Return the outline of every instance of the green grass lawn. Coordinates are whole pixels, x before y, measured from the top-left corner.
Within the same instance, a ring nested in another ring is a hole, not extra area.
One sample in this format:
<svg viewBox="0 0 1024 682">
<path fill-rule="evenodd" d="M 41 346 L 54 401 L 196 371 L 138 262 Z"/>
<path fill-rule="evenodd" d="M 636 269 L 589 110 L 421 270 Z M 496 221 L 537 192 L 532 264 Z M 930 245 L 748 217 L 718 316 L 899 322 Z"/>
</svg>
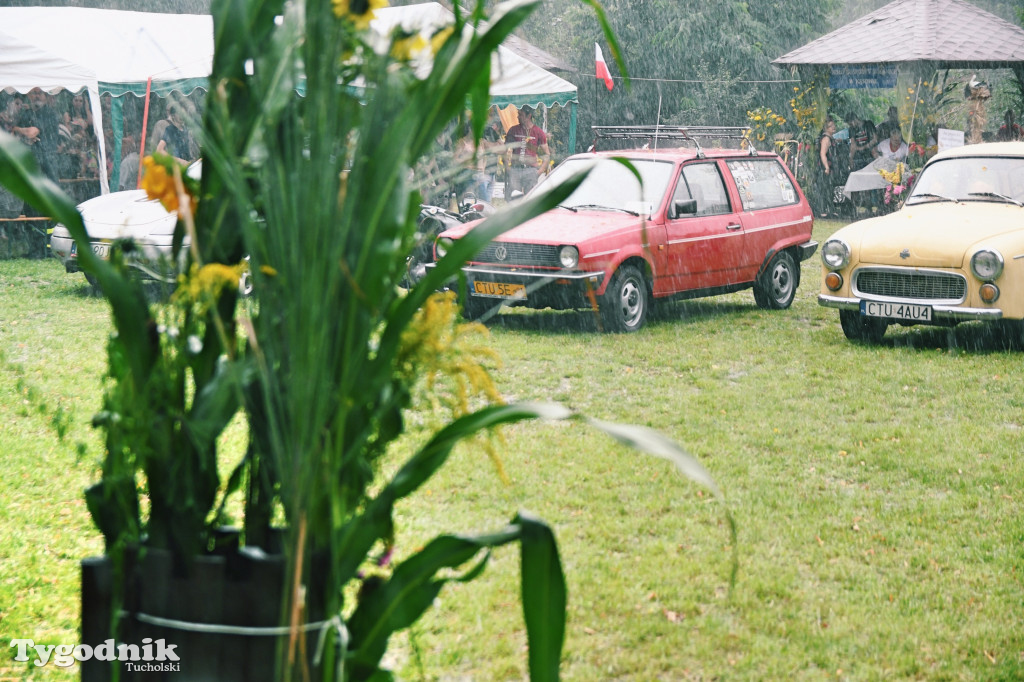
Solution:
<svg viewBox="0 0 1024 682">
<path fill-rule="evenodd" d="M 562 671 L 566 680 L 1024 680 L 1024 464 L 1019 456 L 1024 416 L 1021 343 L 1008 344 L 978 324 L 946 329 L 891 328 L 881 346 L 853 345 L 842 336 L 836 312 L 817 306 L 818 256 L 803 264 L 803 283 L 790 311 L 758 310 L 750 292 L 668 306 L 648 327 L 633 335 L 599 335 L 590 314 L 506 311 L 490 324 L 492 343 L 504 359 L 495 380 L 509 400 L 555 400 L 595 418 L 648 425 L 669 435 L 701 460 L 720 484 L 738 527 L 739 574 L 734 589 L 729 589 L 732 548 L 723 506 L 708 493 L 678 476 L 668 464 L 624 448 L 581 424 L 521 424 L 505 430 L 501 451 L 510 484 L 503 484 L 485 453 L 467 444 L 426 488 L 399 508 L 398 555 L 408 554 L 439 531 L 472 532 L 500 527 L 522 508 L 551 522 L 559 539 L 569 590 L 568 624 Z M 103 550 L 82 500 L 82 491 L 97 475 L 100 441 L 88 422 L 99 407 L 109 320 L 106 302 L 91 295 L 81 275 L 66 275 L 55 261 L 1 261 L 0 266 L 0 431 L 5 475 L 0 478 L 0 638 L 0 679 L 70 679 L 77 671 L 16 665 L 8 640 L 26 636 L 45 643 L 74 643 L 78 619 L 78 561 Z M 520 680 L 526 676 L 525 635 L 518 595 L 518 552 L 500 549 L 481 580 L 445 589 L 435 607 L 411 631 L 395 639 L 389 657 L 402 680 Z M 821 221 L 814 237 L 822 241 L 839 223 Z M 407 444 L 425 435 L 414 426 Z"/>
</svg>

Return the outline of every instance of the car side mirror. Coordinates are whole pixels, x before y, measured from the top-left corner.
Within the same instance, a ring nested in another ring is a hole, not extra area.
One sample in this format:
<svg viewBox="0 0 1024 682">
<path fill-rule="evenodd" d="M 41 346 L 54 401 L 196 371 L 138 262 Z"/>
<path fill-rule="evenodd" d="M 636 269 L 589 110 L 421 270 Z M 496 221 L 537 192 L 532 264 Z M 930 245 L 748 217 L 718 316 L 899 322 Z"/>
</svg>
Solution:
<svg viewBox="0 0 1024 682">
<path fill-rule="evenodd" d="M 673 203 L 673 214 L 671 217 L 675 218 L 684 215 L 695 215 L 697 212 L 697 201 L 694 199 L 689 199 L 687 200 L 678 200 Z"/>
</svg>

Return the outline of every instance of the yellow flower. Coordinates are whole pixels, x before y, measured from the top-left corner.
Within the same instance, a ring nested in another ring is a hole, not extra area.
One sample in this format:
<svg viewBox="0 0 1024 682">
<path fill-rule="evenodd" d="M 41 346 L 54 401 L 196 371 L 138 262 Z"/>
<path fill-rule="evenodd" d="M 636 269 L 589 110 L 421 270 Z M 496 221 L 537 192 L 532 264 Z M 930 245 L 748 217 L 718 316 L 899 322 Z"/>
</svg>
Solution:
<svg viewBox="0 0 1024 682">
<path fill-rule="evenodd" d="M 260 266 L 260 271 L 265 275 L 269 277 L 274 277 L 277 275 L 277 271 L 271 266 L 265 264 Z"/>
<path fill-rule="evenodd" d="M 339 18 L 348 18 L 359 30 L 365 30 L 369 28 L 370 23 L 374 17 L 374 10 L 388 7 L 388 0 L 331 0 L 334 14 Z"/>
<path fill-rule="evenodd" d="M 175 188 L 174 179 L 163 164 L 159 163 L 150 155 L 143 158 L 144 175 L 142 181 L 141 188 L 146 190 L 149 199 L 158 199 L 167 211 L 173 213 L 179 210 L 179 198 Z M 197 206 L 197 199 L 188 192 L 187 187 L 184 192 L 190 199 L 191 212 L 195 213 Z"/>
<path fill-rule="evenodd" d="M 171 298 L 174 302 L 186 305 L 199 304 L 201 309 L 205 310 L 219 298 L 224 289 L 229 288 L 233 289 L 238 287 L 239 279 L 243 271 L 249 267 L 244 261 L 238 265 L 232 266 L 219 263 L 209 263 L 200 268 L 194 263 L 187 274 L 181 274 L 178 279 L 179 285 Z"/>
<path fill-rule="evenodd" d="M 430 41 L 430 45 L 433 53 L 437 54 L 443 44 L 454 31 L 454 27 L 449 26 L 434 34 Z"/>
<path fill-rule="evenodd" d="M 432 294 L 402 333 L 395 365 L 397 375 L 412 388 L 421 377 L 424 381 L 416 394 L 436 408 L 446 409 L 455 419 L 474 409 L 474 403 L 481 400 L 490 404 L 504 404 L 503 399 L 490 373 L 492 367 L 500 366 L 500 359 L 494 350 L 477 341 L 488 337 L 488 329 L 479 323 L 463 323 L 459 321 L 458 305 L 452 292 Z M 501 461 L 490 442 L 484 441 L 483 446 L 504 480 L 505 476 Z"/>
<path fill-rule="evenodd" d="M 425 39 L 419 34 L 416 34 L 395 40 L 391 49 L 391 54 L 394 59 L 401 61 L 410 61 L 416 55 L 424 50 L 427 46 Z"/>
</svg>

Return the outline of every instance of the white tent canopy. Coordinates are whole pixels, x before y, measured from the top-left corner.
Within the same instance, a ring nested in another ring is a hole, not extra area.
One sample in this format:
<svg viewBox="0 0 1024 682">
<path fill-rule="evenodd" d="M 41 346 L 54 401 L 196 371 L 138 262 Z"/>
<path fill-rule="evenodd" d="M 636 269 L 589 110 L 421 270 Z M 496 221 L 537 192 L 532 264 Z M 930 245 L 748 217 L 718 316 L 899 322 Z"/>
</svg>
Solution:
<svg viewBox="0 0 1024 682">
<path fill-rule="evenodd" d="M 130 93 L 143 97 L 149 93 L 165 95 L 175 90 L 187 94 L 196 88 L 205 88 L 212 69 L 214 46 L 213 20 L 210 15 L 166 14 L 72 7 L 0 7 L 0 87 L 53 89 L 62 87 L 75 92 L 89 89 L 98 140 L 103 140 L 98 93 L 115 97 L 112 113 L 117 148 L 121 137 L 120 96 Z M 574 147 L 577 95 L 577 87 L 502 46 L 492 58 L 491 102 L 499 106 L 546 105 L 571 106 L 570 150 Z M 436 2 L 376 10 L 372 27 L 383 36 L 398 24 L 412 31 L 425 31 L 453 24 L 453 14 Z M 101 190 L 107 192 L 106 162 L 100 164 Z"/>
<path fill-rule="evenodd" d="M 578 99 L 576 86 L 502 46 L 498 50 L 492 55 L 490 95 L 492 104 L 504 109 L 510 104 L 520 107 L 527 104 L 535 108 L 542 104 L 547 107 L 556 106 L 571 106 L 571 120 L 569 149 L 575 148 L 576 109 Z M 374 11 L 374 20 L 370 23 L 373 30 L 383 36 L 388 36 L 397 26 L 409 33 L 421 33 L 428 37 L 439 29 L 454 24 L 454 15 L 436 1 L 413 5 L 378 9 Z"/>
<path fill-rule="evenodd" d="M 145 97 L 149 92 L 165 95 L 174 90 L 187 93 L 199 87 L 205 88 L 213 65 L 213 18 L 207 15 L 165 14 L 71 7 L 0 7 L 0 88 L 9 87 L 24 93 L 36 86 L 48 90 L 63 88 L 75 92 L 89 90 L 97 139 L 103 141 L 99 93 L 109 94 L 116 98 L 129 93 Z M 112 113 L 116 145 L 119 150 L 121 132 L 120 101 L 115 99 Z M 101 192 L 108 192 L 105 156 L 107 151 L 101 143 L 99 170 Z"/>
<path fill-rule="evenodd" d="M 5 33 L 16 36 L 23 42 L 35 45 L 54 55 L 93 70 L 102 92 L 118 96 L 131 92 L 143 96 L 149 81 L 162 94 L 174 89 L 187 93 L 196 87 L 204 87 L 211 71 L 214 45 L 212 17 L 208 15 L 166 14 L 72 7 L 0 7 L 0 25 Z"/>
<path fill-rule="evenodd" d="M 542 103 L 546 106 L 565 105 L 578 99 L 576 86 L 520 56 L 503 46 L 498 49 L 492 56 L 490 92 L 493 104 L 503 107 L 509 104 L 538 106 Z M 427 37 L 442 28 L 454 24 L 454 15 L 436 1 L 422 4 L 376 9 L 370 26 L 378 33 L 387 37 L 397 26 L 410 33 L 425 33 Z"/>
<path fill-rule="evenodd" d="M 103 140 L 102 119 L 97 79 L 94 71 L 82 65 L 64 59 L 41 48 L 0 32 L 0 88 L 8 88 L 23 94 L 37 87 L 47 91 L 66 89 L 73 92 L 89 91 L 94 131 L 97 140 Z M 99 166 L 101 187 L 105 187 L 107 182 L 106 175 L 105 152 L 100 144 L 100 162 Z"/>
</svg>

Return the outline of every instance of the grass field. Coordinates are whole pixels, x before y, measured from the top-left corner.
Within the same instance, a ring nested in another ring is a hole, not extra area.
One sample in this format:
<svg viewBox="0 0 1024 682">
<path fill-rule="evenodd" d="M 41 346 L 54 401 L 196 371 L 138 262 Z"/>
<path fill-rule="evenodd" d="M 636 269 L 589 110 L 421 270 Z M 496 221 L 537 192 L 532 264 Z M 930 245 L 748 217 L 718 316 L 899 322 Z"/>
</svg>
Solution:
<svg viewBox="0 0 1024 682">
<path fill-rule="evenodd" d="M 490 325 L 492 343 L 505 360 L 495 379 L 509 400 L 554 400 L 597 418 L 648 425 L 670 436 L 699 458 L 717 479 L 738 527 L 739 574 L 734 590 L 728 589 L 732 551 L 723 506 L 661 461 L 646 458 L 579 424 L 524 424 L 506 430 L 502 455 L 511 483 L 503 484 L 485 454 L 465 446 L 425 490 L 400 507 L 398 554 L 410 552 L 438 531 L 477 531 L 500 527 L 521 507 L 548 519 L 558 535 L 570 593 L 563 675 L 566 680 L 1024 680 L 1024 465 L 1020 456 L 1024 418 L 1021 343 L 1007 344 L 981 327 L 891 329 L 881 346 L 853 345 L 843 337 L 835 312 L 817 306 L 818 256 L 803 264 L 803 284 L 790 311 L 759 311 L 750 292 L 672 305 L 645 329 L 634 335 L 599 335 L 589 314 L 505 312 Z M 0 650 L 0 679 L 70 679 L 76 671 L 14 663 L 9 639 L 24 637 L 47 643 L 74 643 L 78 634 L 78 560 L 103 551 L 82 499 L 82 489 L 96 478 L 100 439 L 88 422 L 100 403 L 108 313 L 104 300 L 91 296 L 81 275 L 66 275 L 55 261 L 0 261 L 0 441 L 4 470 L 0 483 Z M 525 638 L 518 593 L 518 553 L 500 550 L 480 581 L 445 589 L 437 605 L 412 631 L 395 639 L 389 657 L 402 680 L 521 680 L 526 674 Z M 822 221 L 815 230 L 819 242 L 840 224 Z"/>
</svg>

